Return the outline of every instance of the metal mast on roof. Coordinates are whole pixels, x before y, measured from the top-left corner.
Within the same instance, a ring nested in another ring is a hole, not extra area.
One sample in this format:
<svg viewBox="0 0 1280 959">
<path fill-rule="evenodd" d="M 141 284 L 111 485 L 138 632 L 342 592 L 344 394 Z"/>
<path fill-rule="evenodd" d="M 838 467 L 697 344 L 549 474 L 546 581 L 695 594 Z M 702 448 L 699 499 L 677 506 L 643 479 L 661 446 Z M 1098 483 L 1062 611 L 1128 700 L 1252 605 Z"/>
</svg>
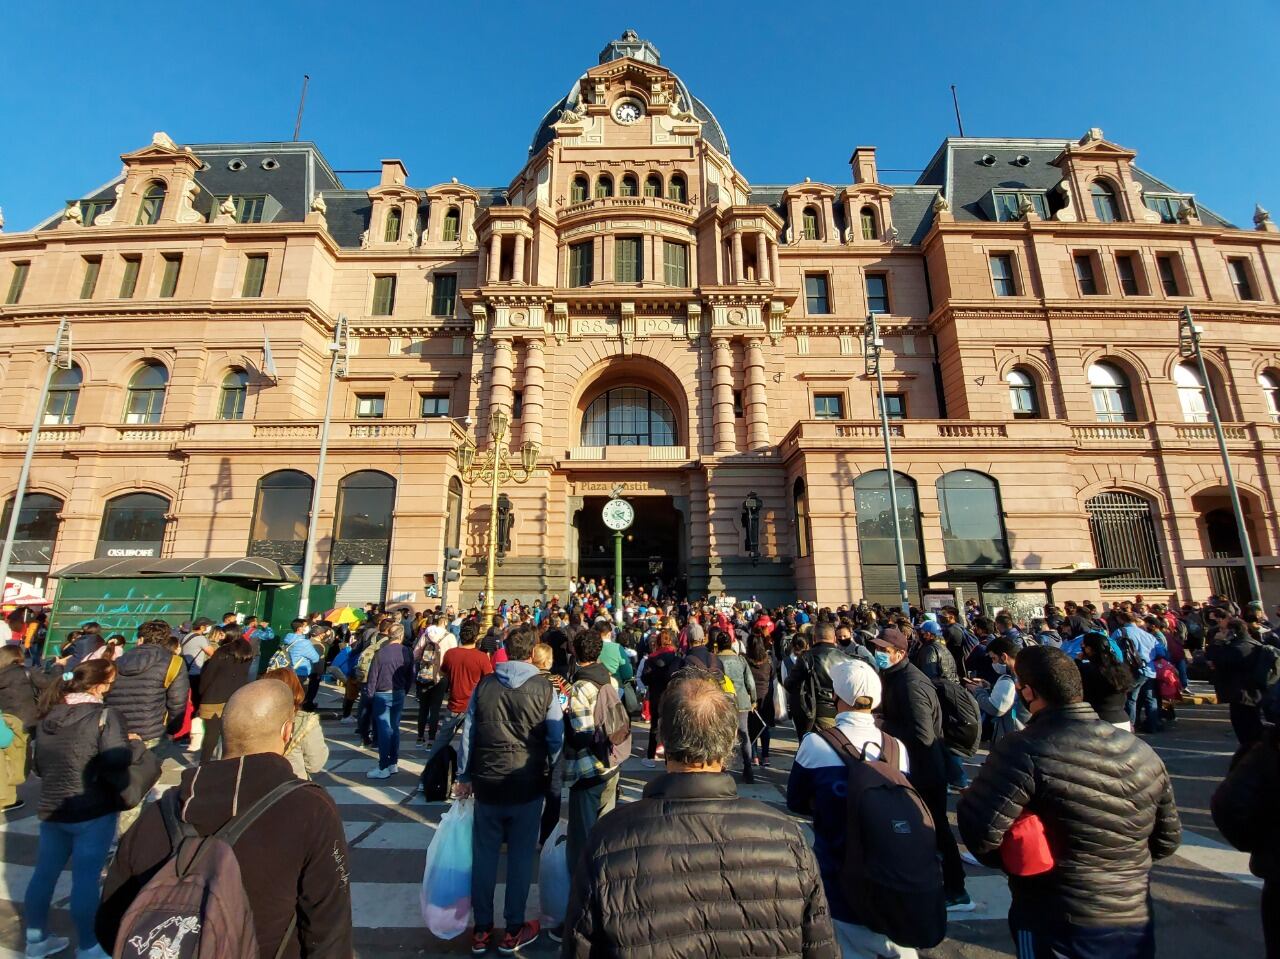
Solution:
<svg viewBox="0 0 1280 959">
<path fill-rule="evenodd" d="M 965 137 L 965 134 L 958 99 L 957 88 L 955 84 L 951 84 L 950 88 L 953 99 L 953 103 L 959 131 L 960 137 Z"/>
<path fill-rule="evenodd" d="M 299 139 L 306 96 L 309 83 L 309 75 L 304 74 L 304 78 L 293 136 L 293 141 L 297 142 Z"/>
</svg>

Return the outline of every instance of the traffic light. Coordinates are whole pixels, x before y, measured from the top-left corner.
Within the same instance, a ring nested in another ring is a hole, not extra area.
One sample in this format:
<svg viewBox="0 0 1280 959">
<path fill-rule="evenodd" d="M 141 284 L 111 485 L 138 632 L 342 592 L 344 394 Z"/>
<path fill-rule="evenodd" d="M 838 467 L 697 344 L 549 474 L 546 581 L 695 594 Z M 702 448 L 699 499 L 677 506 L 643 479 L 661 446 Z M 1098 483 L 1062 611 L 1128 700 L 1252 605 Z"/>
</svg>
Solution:
<svg viewBox="0 0 1280 959">
<path fill-rule="evenodd" d="M 445 582 L 457 582 L 460 578 L 461 560 L 462 552 L 459 548 L 445 548 L 445 565 L 444 578 Z"/>
</svg>

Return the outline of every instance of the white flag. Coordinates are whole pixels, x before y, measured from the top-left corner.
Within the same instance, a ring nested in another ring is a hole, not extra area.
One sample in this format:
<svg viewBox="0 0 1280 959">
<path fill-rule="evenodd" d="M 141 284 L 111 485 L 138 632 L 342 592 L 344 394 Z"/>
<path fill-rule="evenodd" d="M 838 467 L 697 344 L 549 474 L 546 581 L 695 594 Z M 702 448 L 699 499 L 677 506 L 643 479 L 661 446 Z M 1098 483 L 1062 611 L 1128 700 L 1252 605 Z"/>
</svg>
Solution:
<svg viewBox="0 0 1280 959">
<path fill-rule="evenodd" d="M 278 373 L 275 365 L 268 334 L 264 324 L 263 331 L 264 335 L 263 350 L 263 373 L 274 380 L 278 379 Z"/>
</svg>

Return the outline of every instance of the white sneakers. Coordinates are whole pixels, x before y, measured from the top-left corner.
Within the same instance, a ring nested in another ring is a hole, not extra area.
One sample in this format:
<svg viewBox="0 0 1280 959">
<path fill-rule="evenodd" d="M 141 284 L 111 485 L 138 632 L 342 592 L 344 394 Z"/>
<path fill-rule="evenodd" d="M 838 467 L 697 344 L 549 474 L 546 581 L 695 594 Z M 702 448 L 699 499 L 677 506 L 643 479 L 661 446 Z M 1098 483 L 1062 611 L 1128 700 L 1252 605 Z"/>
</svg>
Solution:
<svg viewBox="0 0 1280 959">
<path fill-rule="evenodd" d="M 366 773 L 366 777 L 370 779 L 387 779 L 399 772 L 398 765 L 392 765 L 383 769 L 376 767 L 372 768 Z"/>
<path fill-rule="evenodd" d="M 25 959 L 40 959 L 60 953 L 69 946 L 70 940 L 64 937 L 47 936 L 37 941 L 27 940 L 25 951 Z"/>
</svg>

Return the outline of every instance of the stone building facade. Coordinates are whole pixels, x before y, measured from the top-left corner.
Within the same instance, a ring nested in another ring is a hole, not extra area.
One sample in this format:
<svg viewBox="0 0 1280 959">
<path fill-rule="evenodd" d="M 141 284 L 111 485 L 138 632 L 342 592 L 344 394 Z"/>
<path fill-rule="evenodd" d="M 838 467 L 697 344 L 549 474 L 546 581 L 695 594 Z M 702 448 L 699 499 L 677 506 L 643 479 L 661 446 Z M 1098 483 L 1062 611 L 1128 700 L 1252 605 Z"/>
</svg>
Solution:
<svg viewBox="0 0 1280 959">
<path fill-rule="evenodd" d="M 628 33 L 611 44 L 539 123 L 525 163 L 507 187 L 412 186 L 404 163 L 384 159 L 377 186 L 348 190 L 312 143 L 174 144 L 166 135 L 123 157 L 123 173 L 30 231 L 0 233 L 0 497 L 11 498 L 58 319 L 70 320 L 74 368 L 59 372 L 46 410 L 15 558 L 15 575 L 38 583 L 69 562 L 107 555 L 266 555 L 301 564 L 336 317 L 350 320 L 349 359 L 335 391 L 333 436 L 321 492 L 316 580 L 338 582 L 343 600 L 425 600 L 440 583 L 445 547 L 464 549 L 463 601 L 472 602 L 483 579 L 489 492 L 461 481 L 453 452 L 469 427 L 484 454 L 493 410 L 512 416 L 511 444 L 537 443 L 538 465 L 529 482 L 504 486 L 515 517 L 497 576 L 500 595 L 563 593 L 570 577 L 607 575 L 613 546 L 598 513 L 617 484 L 638 510 L 623 546 L 628 575 L 738 596 L 893 601 L 897 588 L 874 378 L 867 377 L 862 340 L 868 313 L 878 314 L 911 594 L 917 598 L 972 569 L 1107 566 L 1134 570 L 1118 579 L 1072 586 L 1072 596 L 1194 596 L 1241 589 L 1236 538 L 1205 403 L 1206 385 L 1222 409 L 1255 552 L 1273 589 L 1280 542 L 1276 481 L 1280 441 L 1280 233 L 1261 209 L 1252 229 L 1237 228 L 1135 164 L 1136 154 L 1092 130 L 1079 140 L 947 138 L 914 184 L 882 182 L 873 147 L 856 147 L 847 183 L 749 184 L 733 164 L 724 130 L 648 42 Z M 1205 385 L 1178 353 L 1178 312 L 1189 305 L 1204 328 L 1212 383 Z M 756 543 L 743 504 L 753 492 L 761 503 Z"/>
</svg>

